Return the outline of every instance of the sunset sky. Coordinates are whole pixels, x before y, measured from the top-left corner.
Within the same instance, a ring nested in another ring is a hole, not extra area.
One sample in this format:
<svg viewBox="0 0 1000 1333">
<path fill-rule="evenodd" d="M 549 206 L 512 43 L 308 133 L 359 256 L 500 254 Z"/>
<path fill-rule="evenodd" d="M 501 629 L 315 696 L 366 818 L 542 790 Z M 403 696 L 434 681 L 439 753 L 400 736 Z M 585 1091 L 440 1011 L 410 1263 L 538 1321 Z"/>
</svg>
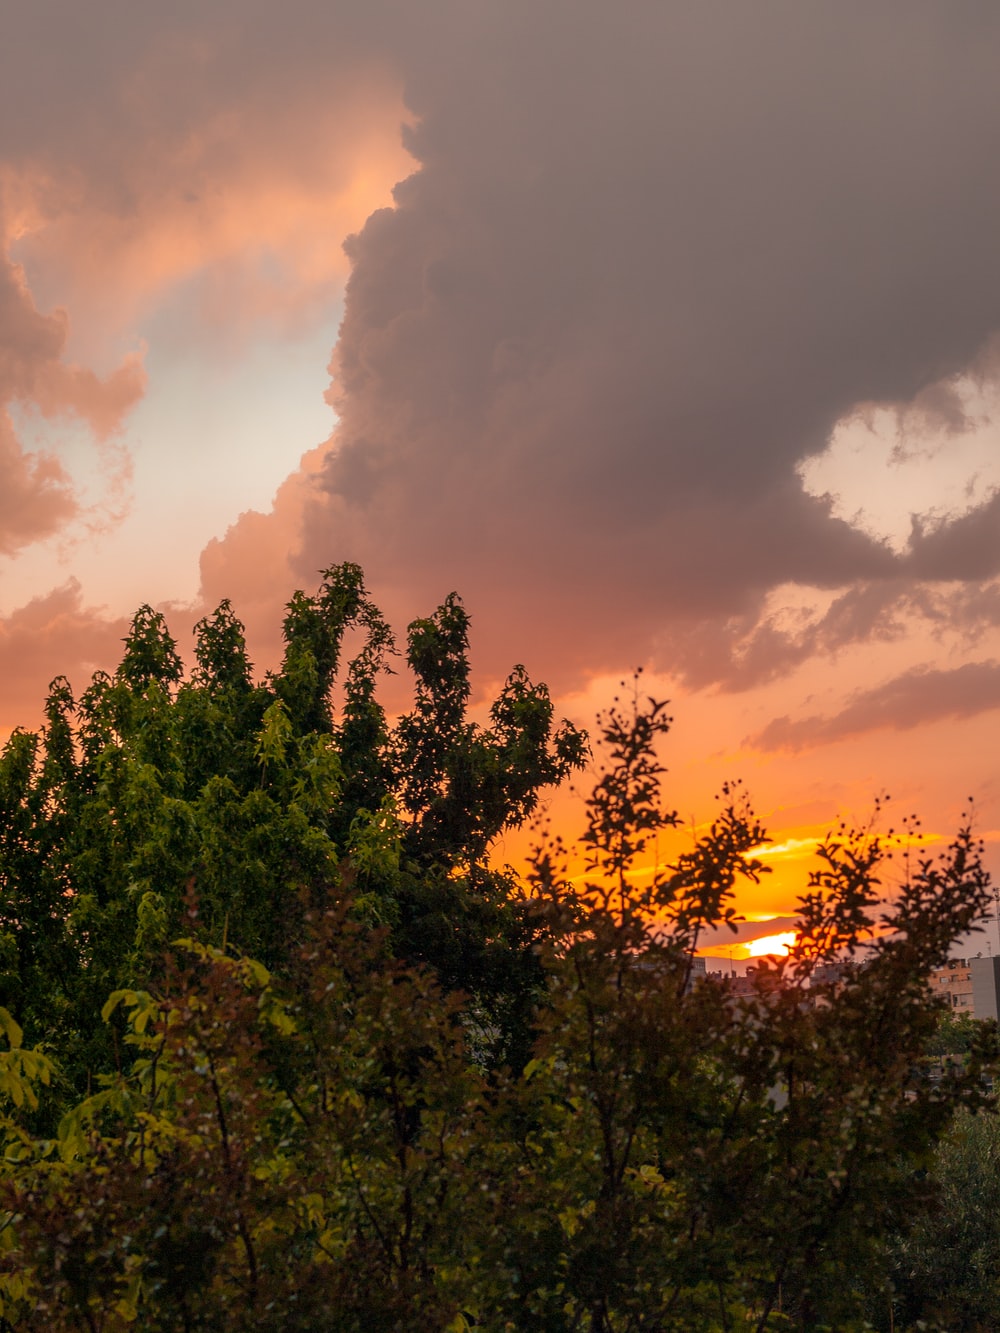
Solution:
<svg viewBox="0 0 1000 1333">
<path fill-rule="evenodd" d="M 129 616 L 142 601 L 164 607 L 183 646 L 197 617 L 227 595 L 246 622 L 260 669 L 274 664 L 283 600 L 334 561 L 357 560 L 398 628 L 457 588 L 472 613 L 477 687 L 485 696 L 517 660 L 551 685 L 564 712 L 585 724 L 635 665 L 644 665 L 649 691 L 672 699 L 668 799 L 691 825 L 710 818 L 720 782 L 742 776 L 776 842 L 767 854 L 777 871 L 744 906 L 759 936 L 785 929 L 814 840 L 836 816 L 864 819 L 881 791 L 898 814 L 920 811 L 929 841 L 951 833 L 970 794 L 995 872 L 1000 863 L 1000 7 L 985 0 L 855 2 L 598 0 L 204 0 L 152 7 L 127 0 L 39 0 L 7 7 L 0 63 L 0 734 L 35 721 L 49 679 L 114 666 Z"/>
</svg>

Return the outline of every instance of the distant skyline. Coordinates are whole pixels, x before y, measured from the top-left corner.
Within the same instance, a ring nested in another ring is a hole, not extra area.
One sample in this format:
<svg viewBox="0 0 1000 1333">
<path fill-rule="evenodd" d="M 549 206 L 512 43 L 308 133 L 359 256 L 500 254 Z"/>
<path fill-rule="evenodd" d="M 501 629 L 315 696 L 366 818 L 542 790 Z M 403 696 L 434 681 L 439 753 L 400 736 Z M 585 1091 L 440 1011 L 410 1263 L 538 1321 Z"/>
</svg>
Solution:
<svg viewBox="0 0 1000 1333">
<path fill-rule="evenodd" d="M 1000 869 L 1000 211 L 1000 10 L 982 0 L 829 5 L 495 0 L 315 1 L 206 0 L 153 9 L 115 0 L 41 0 L 8 14 L 0 62 L 0 731 L 36 722 L 48 679 L 113 666 L 131 613 L 144 600 L 163 607 L 184 649 L 194 620 L 231 596 L 262 671 L 275 660 L 283 600 L 332 562 L 356 559 L 399 630 L 457 588 L 472 613 L 477 688 L 485 692 L 518 660 L 584 725 L 637 663 L 675 714 L 666 798 L 687 819 L 708 820 L 720 781 L 741 775 L 775 836 L 774 873 L 745 908 L 759 919 L 788 917 L 813 840 L 838 813 L 865 819 L 877 792 L 891 792 L 890 811 L 922 813 L 929 845 L 949 835 L 972 794 L 994 872 Z"/>
</svg>

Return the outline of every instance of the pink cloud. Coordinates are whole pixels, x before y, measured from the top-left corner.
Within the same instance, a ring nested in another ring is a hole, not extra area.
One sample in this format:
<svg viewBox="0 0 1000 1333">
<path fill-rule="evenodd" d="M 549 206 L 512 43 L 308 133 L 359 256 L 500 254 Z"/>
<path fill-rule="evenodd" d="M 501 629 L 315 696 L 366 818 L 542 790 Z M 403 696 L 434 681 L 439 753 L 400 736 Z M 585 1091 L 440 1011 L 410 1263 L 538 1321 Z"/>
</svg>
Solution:
<svg viewBox="0 0 1000 1333">
<path fill-rule="evenodd" d="M 134 350 L 146 320 L 155 320 L 158 357 L 199 347 L 207 359 L 233 356 L 258 333 L 296 334 L 330 320 L 348 271 L 341 238 L 358 228 L 412 164 L 398 134 L 404 112 L 400 75 L 392 57 L 371 42 L 378 16 L 359 19 L 315 5 L 312 17 L 322 28 L 305 41 L 294 20 L 237 22 L 224 6 L 207 7 L 196 16 L 123 10 L 112 0 L 101 0 L 81 29 L 71 8 L 57 20 L 26 13 L 17 22 L 17 38 L 0 50 L 0 410 L 10 403 L 44 419 L 69 418 L 82 422 L 94 437 L 94 454 L 71 470 L 55 451 L 34 455 L 8 419 L 0 436 L 0 552 L 12 552 L 59 531 L 75 538 L 114 523 L 123 511 L 129 465 L 120 429 L 147 386 L 142 352 Z M 98 476 L 102 496 L 82 498 Z"/>
<path fill-rule="evenodd" d="M 67 469 L 51 453 L 27 451 L 16 433 L 9 409 L 14 404 L 33 408 L 45 416 L 76 416 L 85 421 L 100 442 L 106 442 L 120 427 L 125 416 L 144 391 L 145 378 L 140 359 L 130 356 L 104 379 L 85 368 L 65 362 L 64 356 L 69 320 L 61 310 L 45 315 L 36 306 L 22 270 L 3 252 L 4 220 L 0 205 L 0 553 L 11 554 L 34 541 L 51 535 L 80 515 L 80 507 Z"/>
<path fill-rule="evenodd" d="M 231 599 L 245 622 L 252 655 L 267 663 L 278 662 L 281 649 L 281 625 L 285 603 L 298 586 L 312 587 L 318 580 L 318 569 L 306 571 L 305 578 L 295 564 L 308 506 L 319 501 L 314 482 L 325 460 L 325 447 L 319 447 L 304 455 L 299 468 L 280 486 L 269 513 L 245 511 L 221 538 L 212 540 L 202 553 L 200 563 L 201 580 L 200 603 L 204 610 L 212 609 L 225 598 Z"/>
<path fill-rule="evenodd" d="M 0 414 L 0 554 L 11 555 L 24 546 L 57 530 L 76 515 L 78 509 L 67 475 L 56 459 L 50 455 L 30 456 L 23 452 L 7 412 L 3 410 Z"/>
<path fill-rule="evenodd" d="M 0 677 L 3 683 L 0 732 L 8 732 L 17 725 L 38 726 L 48 685 L 58 675 L 67 675 L 78 693 L 86 687 L 95 669 L 113 669 L 120 658 L 122 642 L 128 631 L 128 620 L 108 617 L 99 609 L 85 606 L 79 582 L 72 580 L 42 597 L 35 598 L 0 620 Z"/>
<path fill-rule="evenodd" d="M 120 430 L 125 417 L 141 398 L 146 388 L 147 378 L 141 355 L 134 352 L 125 356 L 119 366 L 103 379 L 87 368 L 51 359 L 38 369 L 31 400 L 42 416 L 73 415 L 85 421 L 98 441 L 104 441 Z"/>
<path fill-rule="evenodd" d="M 203 337 L 208 347 L 234 346 L 261 324 L 281 330 L 327 319 L 347 276 L 347 262 L 339 242 L 389 197 L 391 185 L 413 167 L 398 133 L 405 114 L 400 78 L 385 55 L 376 55 L 343 32 L 335 45 L 307 53 L 306 65 L 297 68 L 276 62 L 275 53 L 207 11 L 189 29 L 156 19 L 124 68 L 104 51 L 86 91 L 88 117 L 68 133 L 25 140 L 6 167 L 9 194 L 17 199 L 19 219 L 17 253 L 41 292 L 67 305 L 80 327 L 129 329 L 159 307 L 180 305 L 196 317 L 185 321 L 184 338 Z"/>
</svg>

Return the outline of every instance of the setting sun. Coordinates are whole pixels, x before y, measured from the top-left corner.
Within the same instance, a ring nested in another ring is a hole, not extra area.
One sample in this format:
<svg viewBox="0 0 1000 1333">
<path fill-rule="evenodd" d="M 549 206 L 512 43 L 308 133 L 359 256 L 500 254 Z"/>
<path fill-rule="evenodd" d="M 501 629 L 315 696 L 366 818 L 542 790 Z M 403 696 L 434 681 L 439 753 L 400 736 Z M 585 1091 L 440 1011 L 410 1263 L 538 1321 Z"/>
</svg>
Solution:
<svg viewBox="0 0 1000 1333">
<path fill-rule="evenodd" d="M 795 930 L 770 935 L 764 936 L 748 942 L 746 946 L 749 956 L 756 957 L 767 955 L 786 955 L 797 939 Z"/>
</svg>

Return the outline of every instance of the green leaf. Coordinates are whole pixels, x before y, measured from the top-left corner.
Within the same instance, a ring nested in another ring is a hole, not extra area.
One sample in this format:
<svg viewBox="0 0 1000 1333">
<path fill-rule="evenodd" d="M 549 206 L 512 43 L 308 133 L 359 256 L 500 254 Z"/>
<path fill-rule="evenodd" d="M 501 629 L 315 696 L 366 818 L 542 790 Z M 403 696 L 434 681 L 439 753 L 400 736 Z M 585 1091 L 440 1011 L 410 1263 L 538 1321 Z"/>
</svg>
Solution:
<svg viewBox="0 0 1000 1333">
<path fill-rule="evenodd" d="M 21 1047 L 23 1039 L 23 1030 L 10 1013 L 5 1007 L 0 1006 L 0 1026 L 6 1036 L 11 1049 L 15 1050 Z"/>
</svg>

